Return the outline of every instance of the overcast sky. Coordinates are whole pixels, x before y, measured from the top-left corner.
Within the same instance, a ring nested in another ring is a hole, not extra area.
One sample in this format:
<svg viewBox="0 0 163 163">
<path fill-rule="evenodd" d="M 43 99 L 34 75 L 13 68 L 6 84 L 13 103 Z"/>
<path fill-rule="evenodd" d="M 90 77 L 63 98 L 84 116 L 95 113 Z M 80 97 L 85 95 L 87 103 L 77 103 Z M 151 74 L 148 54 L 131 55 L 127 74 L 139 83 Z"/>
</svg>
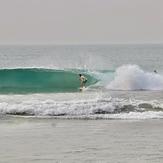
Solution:
<svg viewBox="0 0 163 163">
<path fill-rule="evenodd" d="M 0 44 L 45 44 L 87 44 L 110 43 L 163 43 L 163 0 L 0 0 Z"/>
</svg>

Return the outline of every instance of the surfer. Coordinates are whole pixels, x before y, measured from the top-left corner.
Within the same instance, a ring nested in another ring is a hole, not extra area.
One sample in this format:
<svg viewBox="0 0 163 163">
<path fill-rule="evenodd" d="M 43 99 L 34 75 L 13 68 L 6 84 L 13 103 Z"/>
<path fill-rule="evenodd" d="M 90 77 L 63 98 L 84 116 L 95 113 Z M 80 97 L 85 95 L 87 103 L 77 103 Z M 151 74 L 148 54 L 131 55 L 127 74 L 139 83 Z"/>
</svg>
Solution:
<svg viewBox="0 0 163 163">
<path fill-rule="evenodd" d="M 154 70 L 154 73 L 158 73 L 157 70 Z"/>
<path fill-rule="evenodd" d="M 87 81 L 87 79 L 84 75 L 80 74 L 79 75 L 80 85 L 81 89 L 84 88 Z"/>
</svg>

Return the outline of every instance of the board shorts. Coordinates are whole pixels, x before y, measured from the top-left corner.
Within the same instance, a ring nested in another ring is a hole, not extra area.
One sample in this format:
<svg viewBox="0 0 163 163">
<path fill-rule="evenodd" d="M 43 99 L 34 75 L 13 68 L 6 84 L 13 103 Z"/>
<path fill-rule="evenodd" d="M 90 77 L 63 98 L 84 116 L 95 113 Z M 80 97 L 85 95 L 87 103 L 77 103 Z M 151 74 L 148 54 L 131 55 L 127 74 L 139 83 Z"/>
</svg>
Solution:
<svg viewBox="0 0 163 163">
<path fill-rule="evenodd" d="M 84 80 L 83 83 L 85 84 L 87 81 L 88 80 Z"/>
</svg>

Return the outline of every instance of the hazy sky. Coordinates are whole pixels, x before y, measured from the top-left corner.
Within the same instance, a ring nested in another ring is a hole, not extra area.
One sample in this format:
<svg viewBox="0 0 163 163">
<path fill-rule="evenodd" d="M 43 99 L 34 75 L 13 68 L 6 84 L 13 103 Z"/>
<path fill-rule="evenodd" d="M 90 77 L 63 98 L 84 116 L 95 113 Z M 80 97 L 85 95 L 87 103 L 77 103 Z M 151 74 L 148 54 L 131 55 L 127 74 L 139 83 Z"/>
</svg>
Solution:
<svg viewBox="0 0 163 163">
<path fill-rule="evenodd" d="M 0 0 L 0 44 L 13 44 L 20 43 L 31 44 L 35 43 L 42 44 L 46 43 L 57 44 L 85 44 L 90 43 L 94 44 L 101 43 L 163 43 L 163 0 Z"/>
</svg>

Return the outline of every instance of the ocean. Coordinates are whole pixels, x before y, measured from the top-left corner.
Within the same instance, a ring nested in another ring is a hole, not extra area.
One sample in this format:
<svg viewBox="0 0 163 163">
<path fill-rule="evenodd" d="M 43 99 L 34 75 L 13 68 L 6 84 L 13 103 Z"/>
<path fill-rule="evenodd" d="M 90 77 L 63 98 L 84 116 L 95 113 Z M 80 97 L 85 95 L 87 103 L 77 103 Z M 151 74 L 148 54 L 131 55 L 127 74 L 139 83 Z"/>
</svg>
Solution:
<svg viewBox="0 0 163 163">
<path fill-rule="evenodd" d="M 0 48 L 0 150 L 0 162 L 6 163 L 13 162 L 70 162 L 115 162 L 119 163 L 124 162 L 141 162 L 143 163 L 150 162 L 154 163 L 163 161 L 163 142 L 161 138 L 163 131 L 162 127 L 163 121 L 163 45 L 150 44 L 132 45 L 123 44 L 125 45 L 1 45 Z M 86 89 L 81 92 L 80 89 L 79 73 L 87 77 Z"/>
</svg>

